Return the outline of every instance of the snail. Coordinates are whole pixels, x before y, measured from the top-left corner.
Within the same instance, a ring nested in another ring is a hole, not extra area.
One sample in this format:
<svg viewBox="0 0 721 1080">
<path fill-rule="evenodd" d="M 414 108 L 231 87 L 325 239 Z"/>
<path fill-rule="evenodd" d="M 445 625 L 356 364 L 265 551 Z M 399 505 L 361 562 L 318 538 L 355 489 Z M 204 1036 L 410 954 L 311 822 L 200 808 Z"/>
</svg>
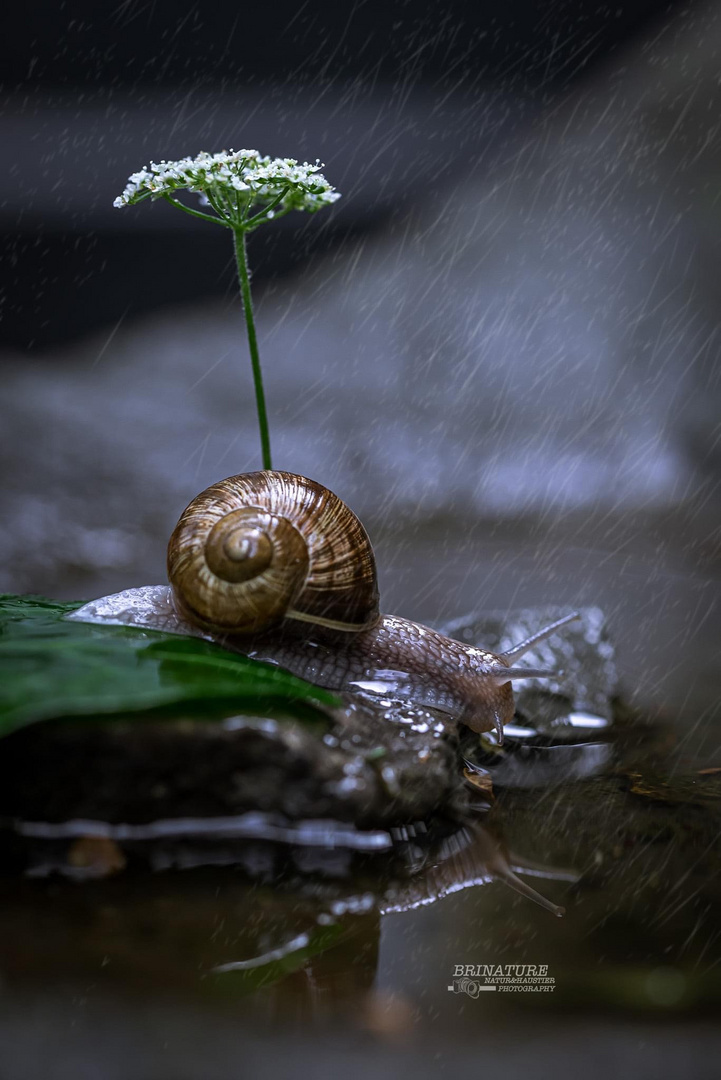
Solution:
<svg viewBox="0 0 721 1080">
<path fill-rule="evenodd" d="M 579 615 L 567 615 L 499 655 L 455 640 L 423 625 L 380 612 L 375 560 L 368 534 L 354 513 L 327 488 L 302 476 L 282 471 L 261 471 L 230 477 L 204 490 L 183 512 L 168 545 L 168 574 L 176 612 L 184 620 L 250 656 L 277 663 L 303 678 L 332 690 L 356 687 L 383 690 L 451 713 L 478 734 L 495 728 L 502 741 L 504 725 L 513 718 L 512 682 L 517 679 L 551 676 L 552 672 L 515 667 L 515 663 L 524 653 Z"/>
<path fill-rule="evenodd" d="M 375 557 L 366 529 L 340 498 L 318 483 L 287 471 L 259 471 L 232 476 L 209 487 L 190 502 L 180 518 L 169 541 L 167 563 L 170 588 L 151 586 L 129 590 L 87 604 L 68 617 L 82 621 L 131 624 L 205 637 L 251 657 L 277 664 L 317 685 L 333 690 L 356 689 L 378 691 L 450 713 L 478 734 L 495 729 L 501 742 L 504 727 L 514 716 L 513 680 L 559 675 L 555 672 L 515 666 L 523 654 L 577 617 L 578 613 L 564 616 L 499 655 L 456 640 L 419 623 L 380 612 Z"/>
</svg>

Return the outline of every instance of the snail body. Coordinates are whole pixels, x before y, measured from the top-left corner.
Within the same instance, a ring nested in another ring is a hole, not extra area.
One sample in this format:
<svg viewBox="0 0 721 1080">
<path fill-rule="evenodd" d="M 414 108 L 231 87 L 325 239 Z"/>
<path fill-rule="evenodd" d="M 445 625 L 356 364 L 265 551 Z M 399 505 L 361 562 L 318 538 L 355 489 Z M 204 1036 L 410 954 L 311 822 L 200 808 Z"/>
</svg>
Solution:
<svg viewBox="0 0 721 1080">
<path fill-rule="evenodd" d="M 172 534 L 168 549 L 168 574 L 177 615 L 230 647 L 281 666 L 317 684 L 335 690 L 356 687 L 381 690 L 450 712 L 477 733 L 495 728 L 502 739 L 503 725 L 513 719 L 513 679 L 549 676 L 551 672 L 513 667 L 514 660 L 576 616 L 566 616 L 500 655 L 457 641 L 421 624 L 380 612 L 375 559 L 368 535 L 357 517 L 336 495 L 308 478 L 287 472 L 265 471 L 233 476 L 208 488 L 188 505 Z"/>
<path fill-rule="evenodd" d="M 397 616 L 381 615 L 373 628 L 330 643 L 320 635 L 301 638 L 294 634 L 262 639 L 243 651 L 256 658 L 277 663 L 309 681 L 333 690 L 360 688 L 410 699 L 419 704 L 434 707 L 453 714 L 475 731 L 482 732 L 494 727 L 502 734 L 503 725 L 512 719 L 514 708 L 510 679 L 512 675 L 498 656 L 447 637 L 431 628 Z"/>
</svg>

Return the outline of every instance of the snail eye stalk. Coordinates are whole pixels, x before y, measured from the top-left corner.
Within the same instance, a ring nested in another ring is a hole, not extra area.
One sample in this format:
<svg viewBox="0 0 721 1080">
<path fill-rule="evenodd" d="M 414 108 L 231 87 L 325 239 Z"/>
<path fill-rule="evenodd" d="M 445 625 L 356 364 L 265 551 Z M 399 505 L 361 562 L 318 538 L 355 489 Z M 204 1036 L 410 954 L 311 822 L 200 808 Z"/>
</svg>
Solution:
<svg viewBox="0 0 721 1080">
<path fill-rule="evenodd" d="M 507 661 L 519 659 L 537 644 L 547 639 L 568 623 L 577 620 L 581 617 L 579 612 L 574 612 L 553 622 L 542 629 L 499 655 L 502 660 Z M 514 677 L 521 677 L 520 674 Z M 539 675 L 533 677 L 543 677 Z"/>
</svg>

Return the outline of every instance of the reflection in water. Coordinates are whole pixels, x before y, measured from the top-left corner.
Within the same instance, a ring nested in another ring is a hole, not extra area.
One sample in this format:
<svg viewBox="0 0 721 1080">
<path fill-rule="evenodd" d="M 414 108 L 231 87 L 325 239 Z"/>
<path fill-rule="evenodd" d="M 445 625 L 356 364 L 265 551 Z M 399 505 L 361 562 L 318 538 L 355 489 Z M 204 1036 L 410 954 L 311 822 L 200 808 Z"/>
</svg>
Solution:
<svg viewBox="0 0 721 1080">
<path fill-rule="evenodd" d="M 354 1005 L 376 979 L 382 915 L 414 912 L 459 893 L 498 881 L 557 917 L 565 910 L 532 887 L 520 875 L 533 875 L 575 884 L 577 873 L 546 867 L 508 853 L 497 824 L 490 829 L 477 808 L 464 826 L 438 835 L 419 822 L 388 830 L 363 831 L 335 821 L 287 821 L 273 814 L 247 813 L 231 817 L 162 819 L 136 825 L 73 818 L 64 822 L 13 821 L 13 836 L 24 845 L 25 871 L 36 880 L 5 881 L 7 917 L 0 928 L 0 960 L 6 977 L 23 985 L 27 980 L 86 979 L 102 968 L 108 986 L 146 985 L 150 970 L 157 985 L 203 997 L 252 997 L 265 1016 L 313 1016 Z M 547 746 L 545 737 L 519 726 L 502 749 L 490 745 L 482 766 L 467 758 L 465 774 L 483 814 L 492 806 L 494 787 L 540 788 L 549 780 L 587 778 L 608 764 L 608 747 L 599 743 Z M 29 963 L 17 953 L 16 941 L 34 949 Z M 58 873 L 84 885 L 57 879 Z"/>
<path fill-rule="evenodd" d="M 307 948 L 311 942 L 309 934 L 303 933 L 281 946 L 259 956 L 239 961 L 233 961 L 215 966 L 213 970 L 213 974 L 221 974 L 234 971 L 247 970 L 266 966 L 276 961 L 283 960 Z"/>
<path fill-rule="evenodd" d="M 434 844 L 423 843 L 420 834 L 396 844 L 391 853 L 372 857 L 356 852 L 352 863 L 338 859 L 332 852 L 316 848 L 313 863 L 305 865 L 301 851 L 284 845 L 235 840 L 233 871 L 200 866 L 215 859 L 208 838 L 185 839 L 184 857 L 197 868 L 180 879 L 176 873 L 154 874 L 133 870 L 138 841 L 124 847 L 131 869 L 112 880 L 86 880 L 81 888 L 67 880 L 5 879 L 3 885 L 5 918 L 0 929 L 0 965 L 9 983 L 85 979 L 102 971 L 106 985 L 164 985 L 177 991 L 235 997 L 273 990 L 272 1011 L 288 1007 L 316 1011 L 322 998 L 335 1008 L 369 989 L 375 977 L 382 915 L 424 907 L 461 890 L 499 880 L 559 916 L 563 911 L 517 877 L 526 868 L 507 854 L 501 842 L 480 824 L 474 824 Z M 78 840 L 42 839 L 42 859 L 46 868 L 75 852 Z M 152 838 L 158 862 L 177 862 L 176 838 Z M 576 880 L 569 873 L 540 870 L 550 878 Z"/>
<path fill-rule="evenodd" d="M 330 820 L 288 822 L 275 815 L 258 812 L 251 812 L 230 817 L 178 818 L 165 819 L 139 824 L 118 824 L 94 820 L 77 819 L 58 823 L 21 821 L 13 822 L 13 828 L 18 834 L 29 838 L 59 840 L 70 838 L 101 837 L 121 842 L 160 841 L 175 838 L 194 841 L 251 838 L 328 849 L 345 848 L 364 851 L 383 851 L 391 846 L 391 834 L 382 830 L 359 830 L 350 825 Z M 201 847 L 198 865 L 206 865 Z"/>
<path fill-rule="evenodd" d="M 59 986 L 93 986 L 94 993 L 131 994 L 140 1000 L 184 997 L 217 1013 L 242 998 L 243 1017 L 308 1020 L 343 1015 L 353 1024 L 373 1012 L 372 1027 L 383 1028 L 380 1002 L 390 993 L 402 1024 L 422 1006 L 416 990 L 429 977 L 428 1006 L 458 1018 L 458 1002 L 447 994 L 447 968 L 460 960 L 549 962 L 558 981 L 551 1007 L 587 1001 L 670 1009 L 656 973 L 661 955 L 668 969 L 683 974 L 683 994 L 674 998 L 674 1010 L 720 998 L 711 981 L 718 970 L 719 854 L 721 775 L 706 763 L 682 781 L 669 766 L 667 733 L 623 724 L 613 729 L 613 756 L 599 744 L 549 746 L 547 737 L 532 735 L 489 750 L 481 765 L 467 759 L 492 788 L 484 816 L 436 838 L 417 824 L 384 833 L 386 848 L 371 851 L 313 844 L 328 823 L 301 824 L 293 837 L 224 833 L 221 819 L 214 835 L 194 835 L 190 818 L 183 836 L 163 823 L 87 838 L 88 822 L 50 826 L 28 822 L 4 839 L 31 851 L 40 878 L 0 876 L 0 969 L 8 993 L 45 992 Z M 567 884 L 573 898 L 564 920 L 557 920 L 559 895 L 543 896 L 528 884 L 529 876 Z M 537 784 L 552 760 L 571 770 L 562 786 Z M 397 947 L 408 972 L 388 983 L 388 948 Z M 528 1002 L 503 1002 L 503 1010 L 530 1008 Z M 82 885 L 50 871 L 85 876 Z M 504 899 L 506 888 L 519 894 L 518 905 Z"/>
<path fill-rule="evenodd" d="M 509 856 L 503 844 L 486 828 L 476 823 L 440 843 L 438 858 L 412 876 L 410 881 L 401 885 L 392 885 L 381 900 L 381 913 L 408 911 L 440 900 L 449 895 L 474 886 L 484 885 L 495 880 L 501 881 L 520 894 L 534 901 L 559 918 L 565 913 L 565 909 L 544 897 L 519 877 L 519 873 L 529 872 L 536 876 L 545 876 L 552 879 L 575 882 L 579 876 L 571 871 L 546 869 L 532 863 L 527 869 L 521 860 Z"/>
<path fill-rule="evenodd" d="M 495 786 L 508 788 L 541 787 L 545 788 L 591 777 L 600 773 L 611 762 L 612 752 L 610 745 L 606 743 L 584 743 L 552 746 L 520 746 L 514 754 L 504 754 L 496 763 L 492 773 Z"/>
</svg>

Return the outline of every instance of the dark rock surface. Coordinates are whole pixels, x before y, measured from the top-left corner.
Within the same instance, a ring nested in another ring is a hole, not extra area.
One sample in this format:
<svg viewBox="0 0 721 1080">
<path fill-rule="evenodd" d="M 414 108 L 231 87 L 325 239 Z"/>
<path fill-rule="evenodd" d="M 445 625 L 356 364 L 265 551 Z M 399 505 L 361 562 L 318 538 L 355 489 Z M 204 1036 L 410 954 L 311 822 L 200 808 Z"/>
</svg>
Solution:
<svg viewBox="0 0 721 1080">
<path fill-rule="evenodd" d="M 27 730 L 6 739 L 0 767 L 1 787 L 0 812 L 13 817 L 54 822 L 83 818 L 118 823 L 143 823 L 159 819 L 239 815 L 256 810 L 283 820 L 331 819 L 371 829 L 421 819 L 435 813 L 457 815 L 462 810 L 456 766 L 457 741 L 453 721 L 410 706 L 381 711 L 356 700 L 342 712 L 340 721 L 327 734 L 292 720 L 233 717 L 224 722 L 131 720 L 104 724 L 56 723 Z"/>
</svg>

